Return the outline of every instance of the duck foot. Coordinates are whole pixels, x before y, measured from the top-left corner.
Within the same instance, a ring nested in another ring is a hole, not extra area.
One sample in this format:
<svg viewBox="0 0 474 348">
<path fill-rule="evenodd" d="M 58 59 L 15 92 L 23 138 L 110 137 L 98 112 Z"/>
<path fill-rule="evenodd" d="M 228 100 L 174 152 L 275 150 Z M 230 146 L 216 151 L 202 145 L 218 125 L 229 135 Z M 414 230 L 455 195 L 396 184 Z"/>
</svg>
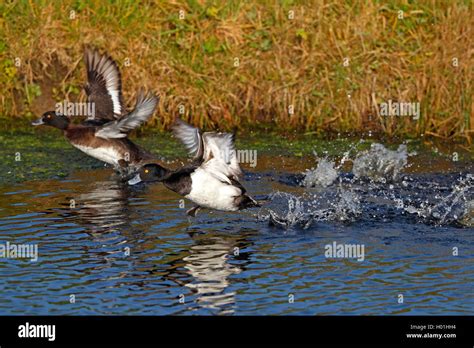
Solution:
<svg viewBox="0 0 474 348">
<path fill-rule="evenodd" d="M 190 209 L 186 212 L 188 216 L 195 217 L 197 214 L 198 210 L 202 209 L 201 208 L 200 206 L 194 206 L 194 207 Z"/>
</svg>

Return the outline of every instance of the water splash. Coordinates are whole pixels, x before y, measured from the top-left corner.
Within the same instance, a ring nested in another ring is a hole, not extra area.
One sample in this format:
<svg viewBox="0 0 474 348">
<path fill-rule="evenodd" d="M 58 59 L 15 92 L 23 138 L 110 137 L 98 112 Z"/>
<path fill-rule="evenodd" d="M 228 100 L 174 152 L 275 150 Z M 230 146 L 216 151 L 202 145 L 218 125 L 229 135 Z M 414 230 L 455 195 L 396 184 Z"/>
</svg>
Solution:
<svg viewBox="0 0 474 348">
<path fill-rule="evenodd" d="M 459 218 L 459 223 L 467 227 L 474 227 L 474 200 L 466 201 L 464 213 L 460 219 Z"/>
<path fill-rule="evenodd" d="M 269 225 L 285 228 L 285 229 L 294 226 L 298 226 L 304 229 L 308 228 L 312 222 L 312 218 L 310 213 L 305 206 L 306 204 L 303 198 L 292 194 L 278 191 L 279 192 L 272 193 L 269 197 L 269 203 L 265 205 L 265 208 L 260 211 L 258 215 L 259 220 L 264 221 L 268 221 Z"/>
<path fill-rule="evenodd" d="M 400 198 L 397 200 L 398 204 L 398 208 L 402 209 L 410 214 L 415 214 L 420 217 L 426 222 L 434 223 L 438 225 L 455 224 L 459 224 L 470 227 L 474 226 L 474 194 L 473 190 L 474 186 L 474 175 L 468 173 L 465 178 L 460 178 L 448 194 L 443 196 L 439 191 L 433 197 L 429 198 L 418 199 L 412 197 L 408 197 L 404 199 Z"/>
<path fill-rule="evenodd" d="M 406 145 L 404 144 L 400 145 L 397 150 L 390 150 L 386 148 L 381 144 L 377 143 L 372 143 L 370 149 L 362 152 L 357 155 L 353 162 L 353 166 L 352 171 L 357 179 L 368 179 L 374 182 L 389 182 L 394 181 L 398 178 L 400 173 L 407 165 L 408 154 Z"/>
<path fill-rule="evenodd" d="M 403 169 L 407 167 L 408 159 L 407 145 L 401 144 L 397 150 L 389 150 L 384 145 L 377 143 L 372 143 L 370 149 L 357 154 L 353 160 L 350 156 L 355 147 L 351 147 L 349 151 L 345 152 L 338 165 L 326 157 L 319 158 L 315 152 L 316 159 L 318 157 L 318 164 L 316 168 L 311 168 L 303 173 L 304 177 L 300 184 L 307 188 L 319 186 L 322 187 L 327 187 L 333 184 L 339 176 L 342 165 L 348 161 L 353 161 L 352 171 L 356 179 L 367 179 L 375 183 L 383 183 L 396 181 Z"/>
<path fill-rule="evenodd" d="M 340 188 L 339 193 L 339 200 L 332 204 L 334 209 L 332 216 L 331 215 L 332 219 L 341 221 L 350 222 L 356 221 L 358 217 L 362 214 L 361 200 L 359 195 L 352 191 Z"/>
<path fill-rule="evenodd" d="M 354 192 L 345 188 L 339 187 L 337 191 L 329 191 L 321 192 L 316 195 L 312 194 L 308 194 L 301 196 L 297 196 L 293 194 L 278 191 L 269 196 L 270 202 L 257 214 L 260 221 L 267 221 L 271 225 L 287 229 L 291 227 L 298 227 L 304 229 L 309 228 L 314 222 L 325 221 L 355 222 L 362 213 L 360 197 Z"/>
<path fill-rule="evenodd" d="M 307 188 L 312 187 L 318 186 L 327 187 L 333 184 L 336 179 L 338 178 L 339 174 L 335 167 L 335 163 L 327 158 L 321 158 L 318 163 L 316 169 L 312 168 L 303 173 L 305 175 L 302 181 L 302 185 Z"/>
</svg>

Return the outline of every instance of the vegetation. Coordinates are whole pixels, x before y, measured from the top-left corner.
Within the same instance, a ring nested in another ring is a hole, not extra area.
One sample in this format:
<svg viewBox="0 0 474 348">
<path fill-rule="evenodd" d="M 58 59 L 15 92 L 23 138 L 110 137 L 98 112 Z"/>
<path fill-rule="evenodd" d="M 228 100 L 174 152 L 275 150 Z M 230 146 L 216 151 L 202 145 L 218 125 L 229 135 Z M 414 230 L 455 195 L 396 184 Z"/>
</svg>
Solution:
<svg viewBox="0 0 474 348">
<path fill-rule="evenodd" d="M 256 3 L 243 1 L 99 1 L 95 0 L 37 1 L 17 0 L 0 3 L 0 118 L 2 130 L 24 128 L 28 121 L 64 100 L 85 100 L 81 88 L 86 77 L 82 59 L 84 45 L 94 46 L 111 54 L 117 61 L 122 71 L 125 101 L 132 106 L 137 89 L 144 87 L 158 91 L 162 97 L 159 108 L 148 129 L 166 130 L 177 114 L 203 128 L 238 129 L 244 133 L 250 130 L 272 130 L 282 134 L 305 133 L 317 135 L 332 133 L 371 134 L 407 138 L 433 137 L 455 140 L 470 148 L 473 134 L 473 15 L 471 1 L 260 1 Z M 381 115 L 379 105 L 390 100 L 401 102 L 420 102 L 420 118 Z"/>
<path fill-rule="evenodd" d="M 0 169 L 0 183 L 16 183 L 26 181 L 68 177 L 72 172 L 83 170 L 90 170 L 104 168 L 104 163 L 97 160 L 76 149 L 60 136 L 58 130 L 45 127 L 41 131 L 37 129 L 25 131 L 14 130 L 15 136 L 11 136 L 11 132 L 0 132 Z M 326 140 L 315 137 L 311 134 L 294 137 L 279 137 L 275 134 L 256 132 L 250 132 L 238 136 L 236 145 L 239 150 L 258 150 L 258 162 L 266 168 L 279 162 L 279 168 L 300 162 L 301 167 L 295 167 L 288 171 L 299 172 L 312 166 L 317 162 L 316 157 L 328 157 L 332 159 L 339 159 L 349 150 L 350 158 L 354 158 L 356 153 L 369 148 L 374 139 L 368 139 L 360 140 L 356 138 L 337 138 Z M 435 145 L 427 146 L 418 140 L 407 141 L 409 153 L 417 153 L 424 168 L 429 171 L 432 167 L 432 161 L 439 163 L 444 160 L 445 164 L 443 168 L 461 171 L 465 170 L 469 171 L 474 159 L 474 153 L 456 149 L 456 144 L 441 142 L 434 140 Z M 172 137 L 169 132 L 155 132 L 131 139 L 149 150 L 168 166 L 173 168 L 187 161 L 187 153 L 181 143 Z M 244 170 L 255 171 L 247 164 L 242 164 Z M 451 161 L 455 150 L 458 157 L 458 162 Z M 397 149 L 398 144 L 385 144 L 392 149 Z M 273 166 L 271 170 L 276 170 Z"/>
</svg>

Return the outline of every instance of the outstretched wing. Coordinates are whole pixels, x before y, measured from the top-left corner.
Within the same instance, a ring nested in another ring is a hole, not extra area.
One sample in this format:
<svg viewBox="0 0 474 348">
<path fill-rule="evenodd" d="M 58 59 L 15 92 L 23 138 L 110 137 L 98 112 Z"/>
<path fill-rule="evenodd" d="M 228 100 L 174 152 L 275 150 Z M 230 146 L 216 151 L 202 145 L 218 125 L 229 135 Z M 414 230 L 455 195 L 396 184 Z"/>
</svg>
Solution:
<svg viewBox="0 0 474 348">
<path fill-rule="evenodd" d="M 86 48 L 85 53 L 85 61 L 87 69 L 87 77 L 88 81 L 85 87 L 88 102 L 94 104 L 95 110 L 94 118 L 99 119 L 103 119 L 111 121 L 117 119 L 126 112 L 123 103 L 121 77 L 120 72 L 116 63 L 111 57 L 106 54 L 101 55 L 97 50 Z"/>
<path fill-rule="evenodd" d="M 174 134 L 184 145 L 188 151 L 193 157 L 193 159 L 198 161 L 202 160 L 203 152 L 203 144 L 202 137 L 201 133 L 199 129 L 190 125 L 178 118 L 177 117 L 172 128 Z"/>
<path fill-rule="evenodd" d="M 135 109 L 127 115 L 117 120 L 107 123 L 96 130 L 95 136 L 107 139 L 114 138 L 122 138 L 127 136 L 129 132 L 146 122 L 153 114 L 158 102 L 159 98 L 152 94 L 150 94 L 145 97 L 141 91 L 137 98 Z"/>
<path fill-rule="evenodd" d="M 190 125 L 179 119 L 176 119 L 173 129 L 175 136 L 180 139 L 188 150 L 201 165 L 205 169 L 222 181 L 231 184 L 231 178 L 238 180 L 242 174 L 236 155 L 234 143 L 234 135 L 229 133 L 206 132 L 202 135 L 199 129 Z"/>
<path fill-rule="evenodd" d="M 219 177 L 222 181 L 226 181 L 232 183 L 230 179 L 238 180 L 242 177 L 242 172 L 238 160 L 234 143 L 234 134 L 228 133 L 223 133 L 209 132 L 203 134 L 204 152 L 204 159 L 203 168 L 207 169 L 209 172 Z"/>
</svg>

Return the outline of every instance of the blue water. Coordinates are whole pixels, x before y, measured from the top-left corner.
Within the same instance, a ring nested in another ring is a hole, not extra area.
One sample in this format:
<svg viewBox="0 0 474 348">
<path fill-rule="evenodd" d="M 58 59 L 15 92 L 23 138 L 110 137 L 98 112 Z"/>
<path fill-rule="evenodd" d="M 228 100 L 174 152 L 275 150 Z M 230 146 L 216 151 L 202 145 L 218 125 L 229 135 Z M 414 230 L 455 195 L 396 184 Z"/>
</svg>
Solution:
<svg viewBox="0 0 474 348">
<path fill-rule="evenodd" d="M 348 187 L 360 197 L 359 212 L 349 219 L 315 219 L 306 229 L 296 224 L 287 228 L 272 226 L 263 217 L 263 208 L 234 213 L 201 211 L 196 218 L 188 218 L 184 212 L 191 207 L 187 201 L 182 208 L 180 198 L 159 184 L 133 188 L 123 186 L 111 178 L 109 169 L 79 172 L 63 180 L 34 181 L 0 187 L 0 243 L 37 244 L 39 257 L 36 263 L 26 259 L 0 258 L 0 314 L 71 315 L 101 314 L 188 315 L 277 315 L 417 314 L 474 314 L 474 228 L 458 224 L 450 211 L 444 223 L 395 208 L 385 185 L 361 184 Z M 267 169 L 246 176 L 245 186 L 251 194 L 261 198 L 272 192 L 289 192 L 297 197 L 310 193 L 322 206 L 336 196 L 339 188 L 307 189 L 291 184 L 293 175 Z M 460 175 L 431 174 L 416 177 L 413 173 L 411 187 L 396 186 L 392 196 L 413 197 L 412 204 L 417 207 L 425 200 L 440 201 L 435 195 L 448 196 Z M 325 257 L 325 245 L 333 243 L 365 245 L 364 261 L 351 258 L 332 259 Z M 279 208 L 286 209 L 285 203 L 274 201 Z M 453 255 L 453 247 L 458 248 L 458 256 Z"/>
</svg>

